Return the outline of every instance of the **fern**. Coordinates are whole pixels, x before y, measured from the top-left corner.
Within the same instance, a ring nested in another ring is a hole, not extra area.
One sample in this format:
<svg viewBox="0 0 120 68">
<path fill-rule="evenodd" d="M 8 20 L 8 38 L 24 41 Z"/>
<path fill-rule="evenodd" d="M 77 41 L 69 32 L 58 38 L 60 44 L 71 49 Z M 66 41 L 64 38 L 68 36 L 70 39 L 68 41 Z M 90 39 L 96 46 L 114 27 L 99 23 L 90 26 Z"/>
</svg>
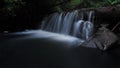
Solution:
<svg viewBox="0 0 120 68">
<path fill-rule="evenodd" d="M 110 5 L 114 5 L 118 3 L 120 3 L 120 0 L 108 0 L 108 2 Z"/>
</svg>

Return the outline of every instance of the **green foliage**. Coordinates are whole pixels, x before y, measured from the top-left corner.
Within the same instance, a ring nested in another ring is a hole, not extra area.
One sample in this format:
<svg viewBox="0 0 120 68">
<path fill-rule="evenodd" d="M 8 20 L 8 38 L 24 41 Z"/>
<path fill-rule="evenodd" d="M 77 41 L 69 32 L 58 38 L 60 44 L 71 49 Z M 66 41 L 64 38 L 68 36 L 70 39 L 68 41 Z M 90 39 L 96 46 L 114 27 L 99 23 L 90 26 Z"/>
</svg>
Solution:
<svg viewBox="0 0 120 68">
<path fill-rule="evenodd" d="M 56 5 L 55 8 L 53 8 L 59 12 L 70 10 L 73 10 L 75 8 L 83 8 L 81 7 L 85 8 L 92 7 L 98 8 L 99 7 L 108 6 L 115 5 L 120 3 L 120 0 L 51 0 L 51 1 L 47 3 L 46 1 L 46 4 L 51 5 L 52 3 L 52 5 Z M 25 3 L 25 0 L 24 1 L 22 0 L 3 0 L 5 4 L 4 8 L 2 9 L 4 10 L 9 14 L 14 13 L 14 11 L 21 8 L 25 5 L 26 5 L 27 1 Z M 60 4 L 58 3 L 62 3 L 64 4 L 57 5 L 55 4 Z M 36 2 L 38 0 L 34 1 Z M 67 1 L 69 2 L 64 2 Z M 40 0 L 39 2 L 41 2 Z M 39 9 L 38 7 L 37 9 Z M 48 4 L 49 3 L 51 4 Z"/>
<path fill-rule="evenodd" d="M 55 8 L 57 12 L 62 12 L 63 11 L 60 6 L 56 6 Z"/>
<path fill-rule="evenodd" d="M 108 2 L 110 5 L 114 5 L 120 3 L 120 0 L 108 0 Z"/>
<path fill-rule="evenodd" d="M 83 0 L 71 0 L 70 4 L 71 8 L 74 8 L 80 4 L 83 3 Z"/>
<path fill-rule="evenodd" d="M 94 0 L 92 1 L 90 1 L 90 6 L 93 7 L 97 7 L 95 8 L 106 6 L 116 5 L 116 4 L 120 3 L 120 0 L 107 0 L 103 1 L 105 0 L 96 2 Z"/>
<path fill-rule="evenodd" d="M 66 3 L 61 5 L 60 7 L 62 11 L 72 10 L 73 9 L 77 6 L 83 2 L 83 0 L 70 0 L 70 1 Z"/>
<path fill-rule="evenodd" d="M 93 1 L 90 1 L 90 6 L 92 7 L 99 8 L 97 7 L 102 7 L 106 4 L 108 3 L 106 1 L 102 2 L 104 1 L 98 2 L 97 3 Z"/>
<path fill-rule="evenodd" d="M 70 0 L 70 2 L 65 4 L 61 5 L 62 7 L 59 6 L 59 9 L 58 7 L 56 8 L 60 10 L 58 11 L 63 10 L 64 11 L 73 9 L 77 7 L 78 8 L 84 7 L 82 8 L 92 7 L 97 8 L 107 6 L 115 5 L 120 3 L 120 0 Z M 61 1 L 63 0 L 56 0 L 60 2 Z"/>
<path fill-rule="evenodd" d="M 3 9 L 5 11 L 7 11 L 5 12 L 9 15 L 15 15 L 14 11 L 20 8 L 24 5 L 26 5 L 24 4 L 26 3 L 21 0 L 4 0 L 5 5 L 6 4 Z"/>
</svg>

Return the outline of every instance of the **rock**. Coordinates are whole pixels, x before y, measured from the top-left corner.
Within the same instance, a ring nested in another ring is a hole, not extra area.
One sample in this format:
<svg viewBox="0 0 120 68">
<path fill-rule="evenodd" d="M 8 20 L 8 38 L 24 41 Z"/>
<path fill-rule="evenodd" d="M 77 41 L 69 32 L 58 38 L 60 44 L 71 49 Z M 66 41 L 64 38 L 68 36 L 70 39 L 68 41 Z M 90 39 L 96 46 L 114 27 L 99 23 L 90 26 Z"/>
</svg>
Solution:
<svg viewBox="0 0 120 68">
<path fill-rule="evenodd" d="M 94 48 L 99 48 L 101 50 L 107 50 L 111 45 L 112 47 L 112 44 L 116 42 L 118 39 L 118 38 L 113 32 L 106 28 L 106 26 L 102 26 L 102 27 L 98 29 L 98 30 L 92 38 L 88 40 L 84 43 L 83 42 L 82 46 Z"/>
</svg>

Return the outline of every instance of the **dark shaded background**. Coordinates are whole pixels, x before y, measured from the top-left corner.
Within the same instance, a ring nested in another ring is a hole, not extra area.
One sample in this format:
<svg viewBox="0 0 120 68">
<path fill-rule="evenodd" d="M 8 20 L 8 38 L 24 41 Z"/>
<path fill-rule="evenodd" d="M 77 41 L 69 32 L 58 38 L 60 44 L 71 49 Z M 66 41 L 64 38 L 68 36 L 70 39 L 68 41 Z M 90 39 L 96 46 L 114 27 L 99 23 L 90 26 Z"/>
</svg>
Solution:
<svg viewBox="0 0 120 68">
<path fill-rule="evenodd" d="M 38 28 L 38 24 L 40 24 L 40 22 L 44 16 L 50 13 L 55 12 L 55 10 L 51 7 L 54 5 L 52 1 L 53 0 L 41 0 L 43 1 L 39 0 L 24 0 L 26 4 L 24 4 L 26 5 L 19 8 L 20 9 L 15 9 L 14 14 L 15 12 L 15 15 L 11 15 L 7 14 L 8 12 L 2 9 L 6 4 L 4 1 L 5 0 L 0 0 L 0 32 L 7 31 L 13 32 L 16 31 L 22 31 L 26 29 L 34 29 Z"/>
<path fill-rule="evenodd" d="M 64 1 L 63 2 L 59 4 L 56 3 L 54 2 L 58 0 L 21 0 L 25 2 L 25 5 L 20 7 L 19 9 L 14 9 L 14 12 L 10 11 L 12 12 L 2 9 L 7 5 L 9 5 L 3 1 L 6 1 L 4 0 L 0 0 L 0 32 L 8 31 L 10 32 L 23 31 L 27 29 L 38 29 L 38 25 L 39 27 L 41 23 L 40 21 L 46 16 L 54 12 L 58 12 L 58 10 L 54 7 L 57 5 L 62 5 L 62 8 L 66 9 L 68 8 L 64 8 L 64 5 L 70 2 L 72 0 L 62 0 L 60 1 Z M 111 11 L 109 7 L 112 7 L 110 6 L 107 8 L 103 9 L 104 12 L 104 10 L 106 11 L 110 10 L 111 12 L 109 13 L 108 11 L 108 14 L 104 13 L 99 13 L 95 14 L 95 24 L 96 22 L 98 26 L 101 24 L 110 24 L 109 28 L 112 29 L 116 24 L 119 21 L 120 17 L 120 12 L 119 14 L 114 14 L 115 13 L 116 13 L 116 10 Z M 85 0 L 83 4 L 76 6 L 77 8 L 74 9 L 79 9 L 83 7 L 84 9 L 85 5 L 83 5 L 87 3 L 90 1 L 86 0 Z M 90 7 L 89 4 L 87 4 L 88 6 L 89 7 Z M 120 7 L 116 8 L 117 9 Z M 113 12 L 113 15 L 112 14 Z"/>
</svg>

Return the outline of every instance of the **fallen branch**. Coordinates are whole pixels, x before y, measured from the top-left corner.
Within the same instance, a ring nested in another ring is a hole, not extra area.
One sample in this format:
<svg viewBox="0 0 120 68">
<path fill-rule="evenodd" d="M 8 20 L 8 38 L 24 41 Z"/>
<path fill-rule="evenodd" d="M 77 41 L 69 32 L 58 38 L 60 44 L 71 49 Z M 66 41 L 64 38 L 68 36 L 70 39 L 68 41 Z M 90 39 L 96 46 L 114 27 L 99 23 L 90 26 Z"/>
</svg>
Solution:
<svg viewBox="0 0 120 68">
<path fill-rule="evenodd" d="M 114 31 L 118 26 L 119 24 L 120 26 L 120 22 L 118 22 L 113 28 L 111 31 Z"/>
</svg>

